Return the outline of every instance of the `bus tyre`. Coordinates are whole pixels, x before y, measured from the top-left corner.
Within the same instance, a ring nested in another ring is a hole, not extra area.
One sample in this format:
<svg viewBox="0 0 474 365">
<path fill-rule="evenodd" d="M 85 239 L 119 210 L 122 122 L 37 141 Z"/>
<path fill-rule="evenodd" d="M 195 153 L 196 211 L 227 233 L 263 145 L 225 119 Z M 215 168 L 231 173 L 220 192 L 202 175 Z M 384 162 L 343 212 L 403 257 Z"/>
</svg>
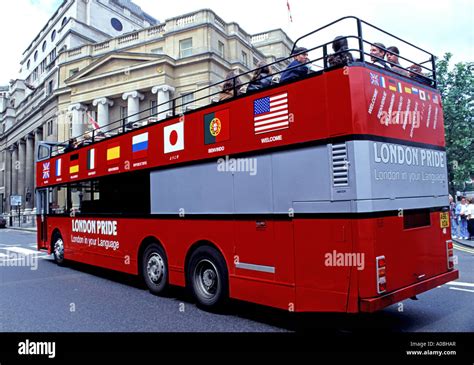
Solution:
<svg viewBox="0 0 474 365">
<path fill-rule="evenodd" d="M 228 278 L 228 272 L 225 261 L 221 254 L 214 248 L 206 246 L 202 246 L 195 250 L 190 258 L 187 272 L 188 274 L 188 283 L 192 293 L 199 305 L 205 309 L 212 310 L 217 310 L 223 307 L 228 298 L 229 287 Z"/>
<path fill-rule="evenodd" d="M 54 236 L 53 241 L 53 245 L 52 249 L 55 263 L 59 266 L 64 266 L 65 264 L 64 251 L 64 242 L 60 234 L 56 233 Z"/>
<path fill-rule="evenodd" d="M 168 287 L 168 267 L 166 255 L 162 247 L 157 244 L 152 244 L 146 248 L 143 255 L 142 264 L 142 274 L 146 284 L 151 293 L 158 295 L 163 295 L 166 291 Z"/>
</svg>

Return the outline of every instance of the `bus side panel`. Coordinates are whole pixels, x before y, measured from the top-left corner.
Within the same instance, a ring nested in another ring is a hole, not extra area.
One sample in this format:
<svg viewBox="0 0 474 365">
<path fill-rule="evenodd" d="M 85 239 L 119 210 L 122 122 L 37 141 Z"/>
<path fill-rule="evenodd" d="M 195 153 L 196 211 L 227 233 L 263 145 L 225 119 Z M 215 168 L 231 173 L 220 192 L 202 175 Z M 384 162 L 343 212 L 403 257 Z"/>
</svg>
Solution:
<svg viewBox="0 0 474 365">
<path fill-rule="evenodd" d="M 296 298 L 296 311 L 319 311 L 342 312 L 347 311 L 347 305 L 351 267 L 348 254 L 352 254 L 352 237 L 350 220 L 342 219 L 294 219 L 295 241 Z"/>
<path fill-rule="evenodd" d="M 253 269 L 235 268 L 235 275 L 230 277 L 230 296 L 233 298 L 292 311 L 295 307 L 294 265 L 293 224 L 288 220 L 266 221 L 273 226 L 272 234 L 264 239 L 261 228 L 256 227 L 256 221 L 246 222 L 236 221 L 236 231 L 246 232 L 240 236 L 243 240 L 237 243 L 236 250 L 238 263 L 257 263 L 255 259 L 260 259 L 258 263 L 267 265 L 266 270 L 274 272 L 263 272 Z M 245 252 L 245 255 L 240 255 L 239 252 Z M 267 260 L 261 261 L 267 256 Z"/>
</svg>

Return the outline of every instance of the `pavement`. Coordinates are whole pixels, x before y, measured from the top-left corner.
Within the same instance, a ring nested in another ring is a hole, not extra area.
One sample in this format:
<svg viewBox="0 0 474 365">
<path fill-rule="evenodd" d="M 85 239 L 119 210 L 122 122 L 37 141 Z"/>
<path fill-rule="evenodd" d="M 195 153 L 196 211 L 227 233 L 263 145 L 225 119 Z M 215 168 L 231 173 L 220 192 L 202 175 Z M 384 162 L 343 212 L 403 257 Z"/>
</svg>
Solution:
<svg viewBox="0 0 474 365">
<path fill-rule="evenodd" d="M 457 243 L 468 247 L 470 248 L 474 248 L 474 238 L 470 240 L 466 240 L 457 238 L 453 238 L 452 240 Z"/>
</svg>

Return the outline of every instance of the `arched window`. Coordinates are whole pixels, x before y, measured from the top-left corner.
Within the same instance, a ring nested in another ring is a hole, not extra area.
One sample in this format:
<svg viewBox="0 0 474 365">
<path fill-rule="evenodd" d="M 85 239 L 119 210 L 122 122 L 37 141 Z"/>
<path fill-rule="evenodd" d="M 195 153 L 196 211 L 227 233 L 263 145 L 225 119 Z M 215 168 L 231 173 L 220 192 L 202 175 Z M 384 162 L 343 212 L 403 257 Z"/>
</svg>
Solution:
<svg viewBox="0 0 474 365">
<path fill-rule="evenodd" d="M 52 30 L 54 31 L 51 33 L 51 42 L 55 42 L 54 41 L 56 37 L 56 30 Z"/>
<path fill-rule="evenodd" d="M 42 45 L 42 51 L 44 52 L 46 50 L 47 44 L 46 40 L 45 40 Z"/>
<path fill-rule="evenodd" d="M 67 22 L 68 18 L 66 17 L 64 17 L 61 24 L 62 28 Z"/>
</svg>

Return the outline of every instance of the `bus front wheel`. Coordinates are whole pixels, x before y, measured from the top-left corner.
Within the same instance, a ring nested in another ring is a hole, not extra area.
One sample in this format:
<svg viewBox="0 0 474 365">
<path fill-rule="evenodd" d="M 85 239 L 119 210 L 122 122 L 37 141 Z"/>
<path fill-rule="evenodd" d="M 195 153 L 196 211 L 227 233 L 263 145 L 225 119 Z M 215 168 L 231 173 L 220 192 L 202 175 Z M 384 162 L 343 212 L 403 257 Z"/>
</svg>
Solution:
<svg viewBox="0 0 474 365">
<path fill-rule="evenodd" d="M 142 274 L 146 284 L 151 293 L 157 295 L 164 294 L 168 287 L 168 268 L 166 255 L 162 247 L 155 243 L 147 247 L 143 254 L 142 267 Z"/>
<path fill-rule="evenodd" d="M 202 246 L 195 250 L 189 260 L 188 273 L 188 283 L 193 294 L 199 305 L 206 309 L 213 310 L 219 309 L 224 305 L 228 298 L 228 273 L 225 261 L 220 253 L 214 248 L 207 246 Z"/>
</svg>

